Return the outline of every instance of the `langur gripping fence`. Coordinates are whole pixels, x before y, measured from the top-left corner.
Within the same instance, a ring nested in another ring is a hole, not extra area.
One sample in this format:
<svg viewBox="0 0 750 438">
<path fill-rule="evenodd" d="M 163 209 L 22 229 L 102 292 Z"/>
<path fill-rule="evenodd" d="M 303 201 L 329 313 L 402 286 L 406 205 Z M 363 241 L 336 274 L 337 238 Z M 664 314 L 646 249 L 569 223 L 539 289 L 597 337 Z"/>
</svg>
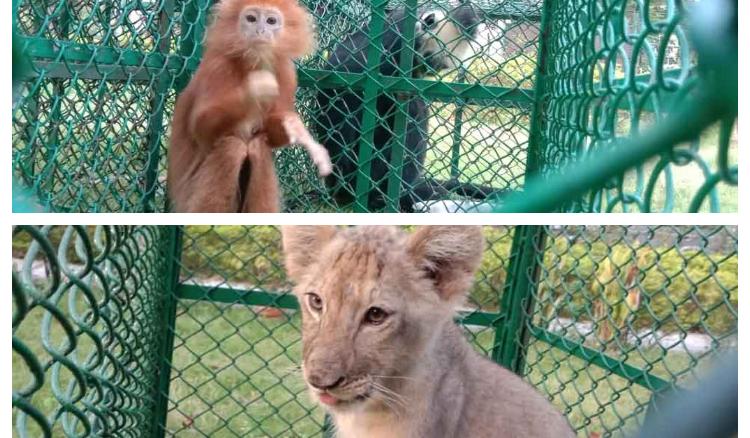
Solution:
<svg viewBox="0 0 750 438">
<path fill-rule="evenodd" d="M 456 19 L 457 4 L 444 1 L 304 0 L 316 19 L 320 43 L 317 53 L 299 64 L 298 110 L 321 142 L 336 149 L 337 171 L 326 187 L 302 150 L 282 150 L 276 157 L 287 211 L 397 211 L 405 204 L 417 211 L 557 210 L 567 211 L 736 211 L 737 159 L 736 117 L 737 105 L 737 2 L 718 0 L 703 2 L 668 0 L 617 2 L 514 0 L 470 2 L 479 19 L 469 53 L 455 51 L 455 40 L 440 39 L 430 55 L 420 49 L 420 38 L 435 36 L 447 21 L 460 28 L 468 22 Z M 13 98 L 13 175 L 50 211 L 165 211 L 165 159 L 174 100 L 199 65 L 211 0 L 32 1 L 13 0 L 18 47 L 30 61 Z M 565 184 L 549 184 L 535 191 L 532 181 L 553 178 L 560 167 L 592 156 L 587 166 L 561 171 Z M 330 59 L 337 53 L 362 52 L 361 65 L 334 65 Z M 720 21 L 695 20 L 688 26 L 689 11 L 698 7 L 713 8 L 718 14 L 697 13 L 702 17 L 721 17 Z M 432 70 L 426 56 L 442 55 L 451 68 Z M 529 189 L 529 204 L 505 203 L 507 197 Z M 399 28 L 393 26 L 393 16 L 397 10 L 406 11 Z M 418 117 L 410 106 L 425 103 L 426 113 Z M 345 45 L 361 28 L 360 45 Z M 426 188 L 437 193 L 429 199 L 419 192 Z M 24 209 L 24 199 L 18 198 L 16 209 Z"/>
<path fill-rule="evenodd" d="M 17 226 L 13 234 L 13 434 L 20 437 L 57 436 L 187 437 L 315 436 L 330 430 L 321 410 L 310 403 L 296 366 L 300 357 L 299 313 L 281 265 L 280 234 L 275 227 L 212 226 L 58 227 Z M 566 226 L 562 227 L 521 226 L 517 227 L 485 227 L 486 251 L 468 303 L 456 318 L 477 350 L 519 374 L 552 400 L 582 437 L 619 436 L 635 431 L 648 415 L 658 415 L 663 396 L 699 381 L 717 352 L 737 349 L 737 227 Z"/>
</svg>

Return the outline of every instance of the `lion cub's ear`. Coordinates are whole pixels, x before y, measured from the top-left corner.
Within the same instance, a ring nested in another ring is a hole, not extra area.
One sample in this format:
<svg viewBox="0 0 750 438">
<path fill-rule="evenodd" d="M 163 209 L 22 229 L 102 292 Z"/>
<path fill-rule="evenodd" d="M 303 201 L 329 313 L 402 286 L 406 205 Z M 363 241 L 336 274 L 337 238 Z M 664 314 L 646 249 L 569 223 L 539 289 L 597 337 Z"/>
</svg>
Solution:
<svg viewBox="0 0 750 438">
<path fill-rule="evenodd" d="M 427 277 L 433 279 L 437 291 L 442 299 L 455 305 L 460 303 L 468 292 L 477 269 L 481 261 L 484 241 L 482 228 L 478 226 L 427 226 L 418 228 L 407 240 L 407 249 L 418 264 L 424 270 Z"/>
<path fill-rule="evenodd" d="M 282 243 L 287 274 L 293 281 L 298 282 L 305 271 L 315 261 L 326 242 L 330 241 L 337 232 L 336 227 L 332 226 L 281 226 L 282 238 Z"/>
</svg>

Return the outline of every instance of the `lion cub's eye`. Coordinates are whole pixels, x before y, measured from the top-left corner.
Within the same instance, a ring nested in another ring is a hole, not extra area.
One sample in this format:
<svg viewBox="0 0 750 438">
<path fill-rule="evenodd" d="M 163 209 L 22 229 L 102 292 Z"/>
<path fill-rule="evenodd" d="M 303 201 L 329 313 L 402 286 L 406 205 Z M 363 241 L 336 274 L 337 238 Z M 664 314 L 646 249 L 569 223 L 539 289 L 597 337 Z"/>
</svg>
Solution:
<svg viewBox="0 0 750 438">
<path fill-rule="evenodd" d="M 365 315 L 364 322 L 368 324 L 374 325 L 378 325 L 385 321 L 385 319 L 389 316 L 387 312 L 382 309 L 378 307 L 372 307 L 367 310 Z"/>
<path fill-rule="evenodd" d="M 306 296 L 307 296 L 308 304 L 310 308 L 317 312 L 321 311 L 323 307 L 323 302 L 322 298 L 318 295 L 314 293 L 307 293 Z"/>
</svg>

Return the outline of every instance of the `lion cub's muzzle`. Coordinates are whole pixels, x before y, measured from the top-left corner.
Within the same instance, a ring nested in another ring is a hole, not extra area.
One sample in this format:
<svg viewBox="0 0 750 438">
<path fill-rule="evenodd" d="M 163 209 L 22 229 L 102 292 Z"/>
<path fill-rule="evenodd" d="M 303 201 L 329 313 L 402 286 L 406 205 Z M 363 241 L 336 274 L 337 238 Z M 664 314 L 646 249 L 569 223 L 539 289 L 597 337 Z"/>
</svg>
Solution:
<svg viewBox="0 0 750 438">
<path fill-rule="evenodd" d="M 331 407 L 340 408 L 360 402 L 364 401 L 369 398 L 371 392 L 372 382 L 368 377 L 357 377 L 353 378 L 328 372 L 328 370 L 305 372 L 305 379 L 311 388 L 314 395 L 320 402 Z"/>
</svg>

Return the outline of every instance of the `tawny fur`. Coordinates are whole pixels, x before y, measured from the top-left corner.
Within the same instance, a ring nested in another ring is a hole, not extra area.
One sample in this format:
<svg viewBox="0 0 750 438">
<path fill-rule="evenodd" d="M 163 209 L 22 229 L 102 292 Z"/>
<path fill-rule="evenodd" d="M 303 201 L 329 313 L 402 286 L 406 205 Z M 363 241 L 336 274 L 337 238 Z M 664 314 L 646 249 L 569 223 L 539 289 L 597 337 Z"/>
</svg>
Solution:
<svg viewBox="0 0 750 438">
<path fill-rule="evenodd" d="M 322 176 L 331 172 L 331 164 L 326 150 L 311 137 L 295 110 L 295 94 L 297 82 L 294 60 L 312 52 L 314 48 L 314 35 L 311 16 L 294 0 L 223 0 L 216 5 L 212 24 L 208 29 L 203 58 L 197 71 L 188 85 L 178 98 L 175 107 L 168 161 L 168 191 L 174 212 L 277 212 L 280 208 L 278 181 L 273 163 L 271 149 L 298 142 L 307 149 Z M 272 7 L 280 11 L 284 19 L 280 34 L 269 44 L 251 44 L 240 32 L 238 23 L 243 9 L 249 6 Z M 239 187 L 240 170 L 247 159 L 250 163 L 249 187 Z M 242 191 L 245 191 L 245 203 L 240 205 Z"/>
<path fill-rule="evenodd" d="M 313 399 L 322 403 L 333 417 L 337 437 L 346 438 L 439 438 L 443 437 L 568 438 L 576 436 L 565 418 L 551 403 L 518 376 L 480 355 L 470 346 L 461 330 L 453 321 L 455 309 L 465 298 L 482 258 L 483 237 L 480 227 L 452 226 L 422 227 L 410 234 L 394 227 L 375 226 L 341 229 L 319 226 L 283 227 L 283 243 L 287 273 L 296 284 L 294 289 L 302 310 L 302 372 Z M 368 324 L 364 316 L 373 306 L 384 310 L 390 315 L 378 325 Z M 318 308 L 310 298 L 312 293 L 321 299 Z"/>
</svg>

